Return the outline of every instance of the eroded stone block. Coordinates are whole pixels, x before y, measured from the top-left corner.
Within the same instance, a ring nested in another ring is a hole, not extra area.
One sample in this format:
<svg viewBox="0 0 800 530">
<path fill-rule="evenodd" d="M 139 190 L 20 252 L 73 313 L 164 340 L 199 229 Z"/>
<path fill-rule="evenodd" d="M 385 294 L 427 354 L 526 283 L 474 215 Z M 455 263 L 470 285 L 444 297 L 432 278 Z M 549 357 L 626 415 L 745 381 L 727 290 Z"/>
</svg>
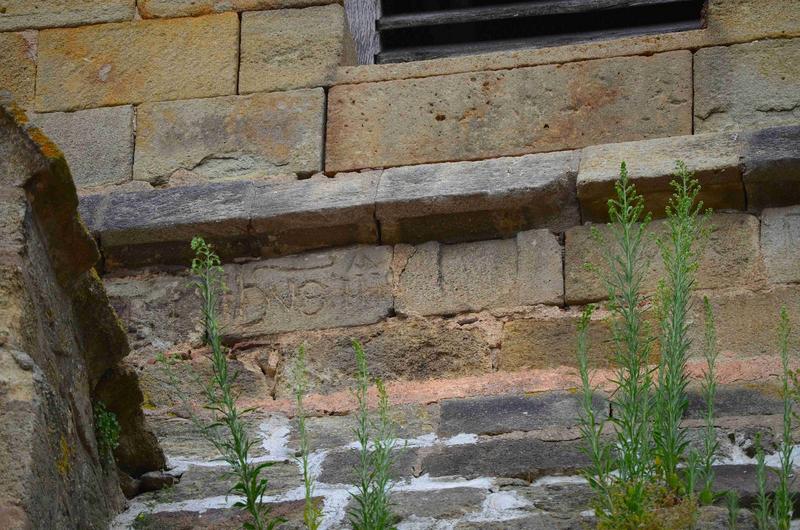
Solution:
<svg viewBox="0 0 800 530">
<path fill-rule="evenodd" d="M 142 104 L 138 109 L 136 150 L 133 179 L 154 182 L 167 181 L 176 170 L 188 170 L 205 179 L 290 174 L 309 174 L 322 169 L 324 106 L 324 94 L 321 88 L 300 91 Z"/>
<path fill-rule="evenodd" d="M 166 100 L 217 96 L 236 93 L 238 17 L 233 13 L 200 17 L 152 21 L 143 20 L 130 22 L 40 31 L 39 38 L 36 97 L 36 110 L 43 112 Z"/>
<path fill-rule="evenodd" d="M 8 0 L 3 3 L 0 15 L 0 31 L 5 31 L 32 28 L 40 28 L 104 23 L 133 19 L 135 8 L 135 0 Z"/>
<path fill-rule="evenodd" d="M 620 164 L 626 162 L 628 174 L 640 193 L 645 197 L 645 207 L 659 217 L 664 216 L 664 210 L 674 190 L 670 185 L 670 181 L 675 179 L 676 161 L 683 161 L 701 184 L 699 200 L 712 209 L 745 209 L 745 197 L 741 177 L 737 134 L 715 133 L 657 139 L 634 142 L 587 147 L 582 152 L 577 182 L 578 196 L 584 221 L 604 221 L 608 219 L 607 201 L 614 196 L 614 182 L 619 178 Z"/>
<path fill-rule="evenodd" d="M 643 57 L 628 57 L 485 72 L 477 72 L 403 80 L 335 86 L 329 92 L 326 158 L 326 171 L 336 172 L 356 169 L 487 158 L 579 148 L 588 145 L 679 135 L 691 134 L 691 54 L 686 50 Z"/>
<path fill-rule="evenodd" d="M 788 206 L 800 203 L 800 140 L 800 125 L 762 129 L 758 131 L 742 133 L 743 146 L 742 160 L 744 167 L 744 182 L 747 193 L 748 208 L 758 210 L 771 206 Z"/>
<path fill-rule="evenodd" d="M 800 39 L 781 39 L 777 40 L 764 40 L 728 46 L 706 48 L 696 51 L 694 59 L 694 82 L 695 86 L 694 107 L 695 132 L 720 131 L 795 124 L 800 120 Z"/>
<path fill-rule="evenodd" d="M 555 235 L 547 230 L 520 232 L 516 238 L 449 245 L 431 242 L 410 249 L 410 256 L 400 271 L 396 296 L 396 309 L 398 313 L 427 315 L 434 314 L 453 314 L 490 308 L 537 304 L 541 303 L 560 304 L 563 299 L 562 250 Z"/>
<path fill-rule="evenodd" d="M 241 61 L 239 75 L 239 93 L 266 92 L 311 87 L 329 86 L 334 80 L 337 67 L 341 65 L 356 64 L 355 49 L 342 5 L 335 4 L 326 6 L 253 12 L 247 12 L 242 15 L 241 44 Z"/>
<path fill-rule="evenodd" d="M 37 33 L 32 31 L 17 33 L 0 33 L 0 72 L 0 95 L 8 92 L 20 106 L 27 107 L 33 103 L 36 75 L 36 63 Z M 0 25 L 3 20 L 3 15 L 0 15 Z"/>
<path fill-rule="evenodd" d="M 794 207 L 767 209 L 762 213 L 761 228 L 761 247 L 764 257 L 769 281 L 773 283 L 800 283 L 800 205 Z"/>
<path fill-rule="evenodd" d="M 144 18 L 176 17 L 196 16 L 215 12 L 236 11 L 253 11 L 288 8 L 295 8 L 336 3 L 342 3 L 341 0 L 227 0 L 223 2 L 216 0 L 139 0 L 138 5 L 139 11 Z"/>
</svg>

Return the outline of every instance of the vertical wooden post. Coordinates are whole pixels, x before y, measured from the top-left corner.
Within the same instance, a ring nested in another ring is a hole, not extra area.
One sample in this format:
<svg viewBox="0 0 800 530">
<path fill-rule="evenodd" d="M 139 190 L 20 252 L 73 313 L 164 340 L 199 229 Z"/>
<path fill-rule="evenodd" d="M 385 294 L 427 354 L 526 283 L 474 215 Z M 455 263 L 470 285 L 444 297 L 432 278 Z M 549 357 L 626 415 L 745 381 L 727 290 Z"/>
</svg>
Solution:
<svg viewBox="0 0 800 530">
<path fill-rule="evenodd" d="M 380 16 L 380 0 L 345 0 L 345 10 L 349 25 L 356 47 L 356 51 L 359 64 L 374 64 L 375 55 L 380 51 L 379 36 L 376 29 L 376 22 Z"/>
</svg>

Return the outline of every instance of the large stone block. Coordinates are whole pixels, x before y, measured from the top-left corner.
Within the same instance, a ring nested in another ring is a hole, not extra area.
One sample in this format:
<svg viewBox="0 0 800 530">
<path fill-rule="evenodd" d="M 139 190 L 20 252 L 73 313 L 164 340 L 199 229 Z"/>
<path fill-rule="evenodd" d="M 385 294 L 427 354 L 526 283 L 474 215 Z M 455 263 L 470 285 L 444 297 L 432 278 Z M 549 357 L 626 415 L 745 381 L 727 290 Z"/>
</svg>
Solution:
<svg viewBox="0 0 800 530">
<path fill-rule="evenodd" d="M 333 171 L 448 161 L 478 159 L 576 148 L 594 144 L 691 134 L 691 54 L 687 50 L 644 57 L 628 57 L 486 72 L 479 72 L 394 81 L 334 86 L 329 94 L 326 170 Z"/>
<path fill-rule="evenodd" d="M 122 183 L 131 179 L 134 149 L 134 134 L 133 130 L 134 112 L 132 106 L 120 106 L 85 110 L 68 113 L 59 112 L 33 115 L 32 119 L 63 151 L 77 187 L 88 187 Z"/>
<path fill-rule="evenodd" d="M 646 208 L 657 216 L 663 216 L 665 207 L 674 191 L 669 182 L 675 178 L 676 160 L 682 160 L 702 186 L 700 197 L 705 206 L 715 209 L 732 209 L 743 210 L 745 206 L 745 197 L 739 164 L 739 152 L 736 134 L 727 133 L 713 133 L 589 147 L 583 150 L 577 182 L 578 195 L 583 221 L 607 221 L 607 201 L 614 193 L 614 184 L 619 175 L 621 161 L 626 163 L 628 173 L 640 193 L 644 195 Z"/>
<path fill-rule="evenodd" d="M 240 338 L 301 329 L 329 328 L 374 323 L 390 315 L 393 303 L 390 278 L 391 247 L 368 247 L 364 246 L 310 253 L 261 261 L 230 267 L 227 284 L 231 290 L 224 303 L 225 324 L 224 329 L 226 336 Z"/>
<path fill-rule="evenodd" d="M 136 150 L 134 165 L 134 179 L 152 182 L 167 181 L 176 170 L 188 170 L 206 179 L 285 174 L 307 174 L 320 170 L 322 165 L 324 110 L 324 94 L 322 88 L 289 92 L 143 104 L 138 108 Z"/>
<path fill-rule="evenodd" d="M 337 4 L 326 6 L 243 13 L 241 24 L 241 58 L 239 74 L 239 93 L 285 90 L 332 85 L 336 69 L 339 65 L 356 64 L 355 49 L 349 30 L 343 7 Z"/>
<path fill-rule="evenodd" d="M 525 318 L 517 318 L 505 323 L 503 327 L 502 346 L 497 355 L 498 366 L 501 370 L 510 371 L 532 368 L 537 369 L 564 366 L 577 367 L 576 341 L 578 321 L 581 313 L 576 309 L 562 310 L 555 308 L 539 308 Z M 613 359 L 613 344 L 608 323 L 609 313 L 599 312 L 593 316 L 588 328 L 589 356 L 590 365 L 596 367 L 608 367 Z"/>
<path fill-rule="evenodd" d="M 432 242 L 405 249 L 410 256 L 399 268 L 395 296 L 395 309 L 400 314 L 442 315 L 493 308 L 545 303 L 558 304 L 563 302 L 562 251 L 556 236 L 547 230 L 520 232 L 516 238 L 449 245 Z"/>
<path fill-rule="evenodd" d="M 695 132 L 703 132 L 796 124 L 800 119 L 800 39 L 766 40 L 729 46 L 700 49 L 695 55 L 694 70 L 695 97 L 694 102 Z"/>
<path fill-rule="evenodd" d="M 434 240 L 450 242 L 510 237 L 520 230 L 545 227 L 555 231 L 563 230 L 580 222 L 575 186 L 578 158 L 576 152 L 559 152 L 473 162 L 448 163 L 392 168 L 383 171 L 379 182 L 376 203 L 376 215 L 381 224 L 382 241 L 387 243 L 406 242 L 413 243 Z"/>
<path fill-rule="evenodd" d="M 37 32 L 23 32 L 21 33 L 0 33 L 0 72 L 0 96 L 8 92 L 20 106 L 27 107 L 33 103 L 36 74 L 36 62 Z M 0 15 L 0 23 L 2 23 L 2 15 Z"/>
<path fill-rule="evenodd" d="M 743 133 L 743 148 L 742 159 L 744 167 L 744 182 L 747 194 L 748 207 L 754 210 L 758 210 L 771 206 L 787 206 L 800 204 L 800 143 L 800 125 L 762 129 L 758 131 Z"/>
<path fill-rule="evenodd" d="M 776 286 L 768 290 L 756 292 L 737 290 L 707 293 L 714 314 L 720 351 L 737 357 L 744 358 L 766 355 L 778 356 L 778 324 L 781 307 L 785 306 L 790 316 L 795 322 L 800 312 L 800 286 L 796 285 Z M 705 320 L 698 295 L 695 301 L 696 310 L 693 343 L 702 344 L 702 332 Z M 797 344 L 800 339 L 800 329 L 795 325 L 790 337 L 790 344 Z"/>
<path fill-rule="evenodd" d="M 277 397 L 290 398 L 292 394 L 292 367 L 297 348 L 304 343 L 306 347 L 310 389 L 313 392 L 327 392 L 351 388 L 356 374 L 356 367 L 352 344 L 353 339 L 360 340 L 365 350 L 370 371 L 373 376 L 389 380 L 421 380 L 487 373 L 492 371 L 491 349 L 485 337 L 478 331 L 451 324 L 443 320 L 415 318 L 399 319 L 393 318 L 373 325 L 280 335 L 276 347 L 283 359 L 279 367 Z"/>
<path fill-rule="evenodd" d="M 158 21 L 138 21 L 73 28 L 40 31 L 36 94 L 36 110 L 41 111 L 67 110 L 163 100 L 208 97 L 235 93 L 237 80 L 238 19 L 235 13 Z"/>
<path fill-rule="evenodd" d="M 765 281 L 765 270 L 759 244 L 759 220 L 751 214 L 716 214 L 710 217 L 711 232 L 703 250 L 697 275 L 696 287 L 700 289 L 714 289 L 734 286 L 756 288 L 763 286 Z M 567 230 L 565 244 L 565 303 L 569 305 L 599 300 L 608 295 L 596 273 L 586 269 L 585 263 L 590 263 L 603 270 L 604 264 L 600 248 L 591 235 L 591 227 L 580 226 Z M 654 293 L 658 282 L 664 275 L 663 263 L 655 240 L 650 239 L 644 245 L 643 257 L 647 264 L 642 290 L 647 293 Z M 654 221 L 650 228 L 656 237 L 666 235 L 666 221 Z M 608 227 L 604 225 L 598 228 L 604 237 L 609 237 Z"/>
<path fill-rule="evenodd" d="M 214 244 L 218 253 L 226 259 L 251 255 L 247 238 L 253 192 L 252 182 L 233 181 L 139 192 L 114 193 L 81 197 L 80 206 L 81 215 L 91 231 L 100 238 L 107 269 L 123 265 L 166 264 L 188 264 L 193 256 L 189 243 L 195 235 L 203 236 Z"/>
<path fill-rule="evenodd" d="M 228 0 L 224 1 L 216 0 L 138 0 L 138 8 L 141 16 L 145 18 L 176 17 L 194 16 L 229 11 L 253 11 L 288 8 L 296 8 L 337 3 L 341 4 L 343 0 Z"/>
<path fill-rule="evenodd" d="M 104 22 L 113 22 L 133 19 L 135 10 L 135 0 L 5 0 L 0 11 L 0 31 L 5 31 L 32 28 L 39 28 L 96 24 Z"/>
<path fill-rule="evenodd" d="M 375 210 L 374 201 L 380 175 L 378 171 L 358 174 L 339 174 L 336 178 L 318 177 L 287 182 L 255 182 L 253 199 L 251 207 L 251 230 L 259 255 L 266 257 L 289 254 L 305 250 L 362 243 L 378 243 L 378 230 L 374 215 Z"/>
<path fill-rule="evenodd" d="M 761 247 L 764 257 L 769 281 L 773 283 L 800 283 L 800 206 L 771 209 L 764 210 L 761 222 Z"/>
</svg>

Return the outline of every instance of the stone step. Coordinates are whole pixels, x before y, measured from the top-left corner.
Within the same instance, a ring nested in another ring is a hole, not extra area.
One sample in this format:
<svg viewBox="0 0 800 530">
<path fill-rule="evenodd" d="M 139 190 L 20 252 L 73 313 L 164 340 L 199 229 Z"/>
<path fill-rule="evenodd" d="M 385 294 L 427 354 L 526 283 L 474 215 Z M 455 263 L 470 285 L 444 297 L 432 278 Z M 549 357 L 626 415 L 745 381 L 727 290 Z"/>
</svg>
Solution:
<svg viewBox="0 0 800 530">
<path fill-rule="evenodd" d="M 81 198 L 81 215 L 99 241 L 107 268 L 188 263 L 190 237 L 200 234 L 216 244 L 224 259 L 285 255 L 305 250 L 361 243 L 418 243 L 426 241 L 458 242 L 512 236 L 518 232 L 539 227 L 560 233 L 585 221 L 604 219 L 605 204 L 622 160 L 627 160 L 631 177 L 646 197 L 656 216 L 663 214 L 675 159 L 683 159 L 705 188 L 701 198 L 717 210 L 754 210 L 800 203 L 800 155 L 796 148 L 800 138 L 800 125 L 741 132 L 682 136 L 592 147 L 577 151 L 538 154 L 470 162 L 435 163 L 292 181 L 263 181 L 235 180 L 180 187 L 90 195 Z"/>
</svg>

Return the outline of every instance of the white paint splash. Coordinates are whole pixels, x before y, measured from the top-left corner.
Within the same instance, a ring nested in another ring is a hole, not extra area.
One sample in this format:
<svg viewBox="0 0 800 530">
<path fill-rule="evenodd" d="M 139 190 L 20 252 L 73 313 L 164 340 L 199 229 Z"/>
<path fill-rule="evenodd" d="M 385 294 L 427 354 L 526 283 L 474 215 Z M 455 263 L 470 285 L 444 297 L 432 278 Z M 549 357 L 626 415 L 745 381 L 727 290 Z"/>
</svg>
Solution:
<svg viewBox="0 0 800 530">
<path fill-rule="evenodd" d="M 262 446 L 266 452 L 265 461 L 284 461 L 294 457 L 294 451 L 289 450 L 288 443 L 291 428 L 289 420 L 286 416 L 277 414 L 271 414 L 267 419 L 259 425 L 259 431 L 262 437 Z"/>
<path fill-rule="evenodd" d="M 531 515 L 531 512 L 523 509 L 531 506 L 531 502 L 523 498 L 515 491 L 502 491 L 500 492 L 490 493 L 483 502 L 481 511 L 466 516 L 464 520 L 477 522 L 502 521 L 517 519 L 526 516 Z"/>
</svg>

